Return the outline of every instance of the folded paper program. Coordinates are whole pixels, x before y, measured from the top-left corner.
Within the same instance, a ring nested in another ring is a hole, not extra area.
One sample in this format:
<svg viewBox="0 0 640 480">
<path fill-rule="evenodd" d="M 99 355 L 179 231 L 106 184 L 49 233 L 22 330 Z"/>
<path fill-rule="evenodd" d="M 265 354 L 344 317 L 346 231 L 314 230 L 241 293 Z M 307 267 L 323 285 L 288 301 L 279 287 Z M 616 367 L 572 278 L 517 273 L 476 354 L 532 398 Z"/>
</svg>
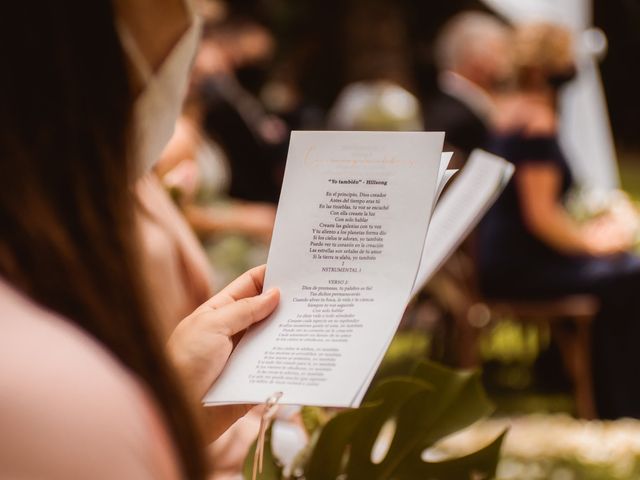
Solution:
<svg viewBox="0 0 640 480">
<path fill-rule="evenodd" d="M 285 176 L 267 268 L 264 288 L 277 287 L 281 290 L 281 304 L 272 316 L 246 334 L 234 352 L 226 370 L 204 399 L 205 404 L 260 403 L 275 392 L 282 392 L 280 403 L 343 407 L 358 406 L 394 334 L 413 291 L 427 280 L 488 206 L 510 173 L 505 162 L 494 158 L 474 159 L 442 199 L 443 209 L 434 208 L 442 190 L 454 172 L 446 170 L 452 155 L 441 152 L 445 134 L 418 132 L 293 132 Z M 434 234 L 427 234 L 430 222 L 436 221 Z M 458 216 L 460 221 L 449 222 L 449 216 Z"/>
</svg>

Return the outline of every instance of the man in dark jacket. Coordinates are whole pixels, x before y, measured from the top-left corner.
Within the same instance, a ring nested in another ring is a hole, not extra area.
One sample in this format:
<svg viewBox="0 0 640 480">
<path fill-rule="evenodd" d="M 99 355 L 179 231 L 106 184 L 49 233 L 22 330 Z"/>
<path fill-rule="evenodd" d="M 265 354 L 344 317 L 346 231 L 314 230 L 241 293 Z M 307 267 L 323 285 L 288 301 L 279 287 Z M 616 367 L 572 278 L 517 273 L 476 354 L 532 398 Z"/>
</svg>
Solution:
<svg viewBox="0 0 640 480">
<path fill-rule="evenodd" d="M 495 104 L 491 95 L 508 74 L 510 59 L 508 49 L 509 28 L 493 16 L 478 12 L 467 12 L 454 17 L 443 29 L 436 43 L 436 62 L 439 72 L 439 93 L 427 106 L 425 122 L 429 130 L 445 131 L 447 144 L 457 152 L 458 159 L 464 162 L 473 149 L 485 147 Z"/>
</svg>

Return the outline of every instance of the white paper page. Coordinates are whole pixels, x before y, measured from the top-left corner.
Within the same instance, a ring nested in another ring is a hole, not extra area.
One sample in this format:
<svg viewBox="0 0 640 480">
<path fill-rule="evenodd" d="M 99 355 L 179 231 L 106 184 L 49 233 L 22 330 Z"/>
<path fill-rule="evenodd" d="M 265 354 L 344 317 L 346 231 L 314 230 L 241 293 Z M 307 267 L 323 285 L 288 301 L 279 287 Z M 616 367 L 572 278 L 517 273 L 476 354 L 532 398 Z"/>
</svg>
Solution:
<svg viewBox="0 0 640 480">
<path fill-rule="evenodd" d="M 438 172 L 438 177 L 439 181 L 443 179 L 453 156 L 455 154 L 452 152 L 443 152 L 441 156 L 439 169 Z"/>
<path fill-rule="evenodd" d="M 393 338 L 391 337 L 374 365 L 361 389 L 352 406 L 355 407 L 359 406 L 382 360 Z M 442 172 L 442 163 L 441 166 L 441 174 L 442 176 L 439 180 L 438 189 L 436 195 L 436 201 L 434 204 L 434 210 L 436 210 L 441 194 L 449 182 L 459 170 L 457 169 L 448 169 Z M 446 169 L 454 153 L 445 152 L 447 153 L 443 153 L 442 161 L 446 162 Z"/>
<path fill-rule="evenodd" d="M 436 203 L 434 206 L 434 210 L 437 206 L 437 203 L 442 193 L 449 182 L 458 171 L 458 169 L 450 169 L 446 170 L 440 182 L 436 195 Z"/>
<path fill-rule="evenodd" d="M 414 284 L 437 188 L 444 133 L 416 132 L 293 132 L 265 279 L 265 288 L 278 287 L 281 292 L 281 304 L 271 317 L 247 333 L 235 350 L 224 372 L 203 401 L 207 404 L 236 403 L 261 403 L 276 392 L 283 392 L 282 403 L 327 406 L 351 406 L 379 355 L 395 332 Z"/>
<path fill-rule="evenodd" d="M 456 182 L 437 204 L 432 219 L 426 239 L 425 247 L 413 291 L 412 296 L 418 293 L 478 223 L 500 194 L 513 174 L 514 168 L 512 164 L 501 158 L 481 150 L 476 150 L 472 154 Z"/>
<path fill-rule="evenodd" d="M 454 152 L 442 152 L 438 172 L 437 188 L 435 197 L 434 208 L 437 200 L 446 186 L 449 181 L 456 170 L 448 170 L 448 166 L 453 156 Z"/>
<path fill-rule="evenodd" d="M 415 296 L 425 285 L 475 227 L 500 194 L 513 174 L 514 168 L 512 164 L 503 159 L 481 150 L 476 150 L 472 154 L 456 181 L 437 204 L 431 220 L 417 277 L 411 296 Z M 359 406 L 392 340 L 390 338 L 368 377 L 353 406 Z"/>
</svg>

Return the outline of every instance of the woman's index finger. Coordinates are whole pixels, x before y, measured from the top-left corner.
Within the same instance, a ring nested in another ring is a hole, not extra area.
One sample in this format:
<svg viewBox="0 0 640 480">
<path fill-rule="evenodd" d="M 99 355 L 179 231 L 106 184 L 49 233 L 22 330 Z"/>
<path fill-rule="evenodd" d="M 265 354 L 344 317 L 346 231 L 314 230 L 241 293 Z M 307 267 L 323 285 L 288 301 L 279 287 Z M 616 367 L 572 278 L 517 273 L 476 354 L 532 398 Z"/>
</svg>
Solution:
<svg viewBox="0 0 640 480">
<path fill-rule="evenodd" d="M 217 309 L 225 306 L 244 298 L 253 297 L 262 293 L 266 265 L 261 265 L 246 272 L 235 280 L 213 297 L 203 304 L 200 308 L 204 307 L 209 308 Z"/>
</svg>

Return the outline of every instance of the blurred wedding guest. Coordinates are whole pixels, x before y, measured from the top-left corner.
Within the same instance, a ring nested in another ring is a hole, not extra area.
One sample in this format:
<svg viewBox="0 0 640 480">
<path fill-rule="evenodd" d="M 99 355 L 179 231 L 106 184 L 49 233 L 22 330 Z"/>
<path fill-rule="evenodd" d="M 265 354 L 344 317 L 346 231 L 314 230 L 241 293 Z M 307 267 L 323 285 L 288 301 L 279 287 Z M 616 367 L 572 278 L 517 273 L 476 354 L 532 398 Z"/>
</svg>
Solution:
<svg viewBox="0 0 640 480">
<path fill-rule="evenodd" d="M 478 232 L 479 275 L 482 289 L 488 297 L 523 299 L 554 297 L 570 294 L 593 294 L 601 300 L 601 307 L 594 325 L 594 376 L 598 414 L 602 417 L 613 418 L 624 416 L 640 417 L 640 384 L 632 380 L 639 357 L 640 327 L 640 260 L 629 253 L 634 235 L 632 221 L 613 212 L 580 224 L 569 214 L 564 203 L 573 184 L 573 177 L 558 141 L 558 91 L 574 78 L 576 70 L 571 33 L 563 27 L 539 23 L 525 25 L 517 29 L 514 39 L 515 91 L 501 99 L 491 147 L 494 152 L 506 158 L 516 166 L 514 178 L 481 224 Z"/>
<path fill-rule="evenodd" d="M 223 53 L 216 44 L 205 40 L 201 46 L 195 60 L 190 84 L 182 113 L 178 121 L 172 138 L 155 168 L 162 181 L 170 190 L 174 199 L 181 209 L 188 222 L 202 241 L 215 270 L 215 287 L 222 287 L 246 269 L 266 261 L 267 250 L 275 219 L 275 207 L 272 203 L 246 201 L 230 198 L 231 173 L 227 156 L 217 142 L 208 136 L 202 125 L 206 114 L 201 88 L 210 76 L 215 76 L 224 66 Z"/>
<path fill-rule="evenodd" d="M 256 80 L 256 72 L 262 72 L 274 54 L 275 44 L 270 32 L 264 27 L 249 19 L 228 19 L 221 23 L 208 25 L 204 32 L 203 49 L 212 51 L 217 58 L 217 69 L 203 79 L 199 86 L 204 112 L 203 119 L 205 130 L 209 136 L 217 141 L 229 160 L 231 175 L 229 192 L 232 197 L 249 201 L 277 202 L 279 195 L 281 164 L 286 156 L 288 131 L 285 123 L 267 111 L 256 94 L 249 89 Z M 239 80 L 241 76 L 247 85 Z"/>
<path fill-rule="evenodd" d="M 439 75 L 439 92 L 427 105 L 425 116 L 427 129 L 433 131 L 446 131 L 446 143 L 458 153 L 455 157 L 466 159 L 473 149 L 486 147 L 489 126 L 495 107 L 492 95 L 498 85 L 504 81 L 509 72 L 509 41 L 510 29 L 498 19 L 488 14 L 477 12 L 465 12 L 455 17 L 447 23 L 440 33 L 435 45 L 435 60 Z"/>
<path fill-rule="evenodd" d="M 198 402 L 223 369 L 232 348 L 232 336 L 271 313 L 278 301 L 277 290 L 260 294 L 264 268 L 252 270 L 182 320 L 165 343 L 151 306 L 155 302 L 146 283 L 133 187 L 153 164 L 170 136 L 181 102 L 189 68 L 200 33 L 190 0 L 107 0 L 60 2 L 45 0 L 35 9 L 23 2 L 8 2 L 0 19 L 0 53 L 9 73 L 0 77 L 0 290 L 0 478 L 97 479 L 206 479 L 208 471 L 204 457 L 205 444 L 216 438 L 245 411 L 244 407 L 205 409 Z M 47 88 L 42 88 L 40 79 L 47 78 Z"/>
<path fill-rule="evenodd" d="M 277 67 L 271 77 L 261 90 L 260 97 L 266 108 L 275 115 L 284 121 L 290 130 L 322 130 L 325 126 L 325 112 L 302 92 L 299 83 L 299 74 L 292 61 L 285 61 Z"/>
</svg>

